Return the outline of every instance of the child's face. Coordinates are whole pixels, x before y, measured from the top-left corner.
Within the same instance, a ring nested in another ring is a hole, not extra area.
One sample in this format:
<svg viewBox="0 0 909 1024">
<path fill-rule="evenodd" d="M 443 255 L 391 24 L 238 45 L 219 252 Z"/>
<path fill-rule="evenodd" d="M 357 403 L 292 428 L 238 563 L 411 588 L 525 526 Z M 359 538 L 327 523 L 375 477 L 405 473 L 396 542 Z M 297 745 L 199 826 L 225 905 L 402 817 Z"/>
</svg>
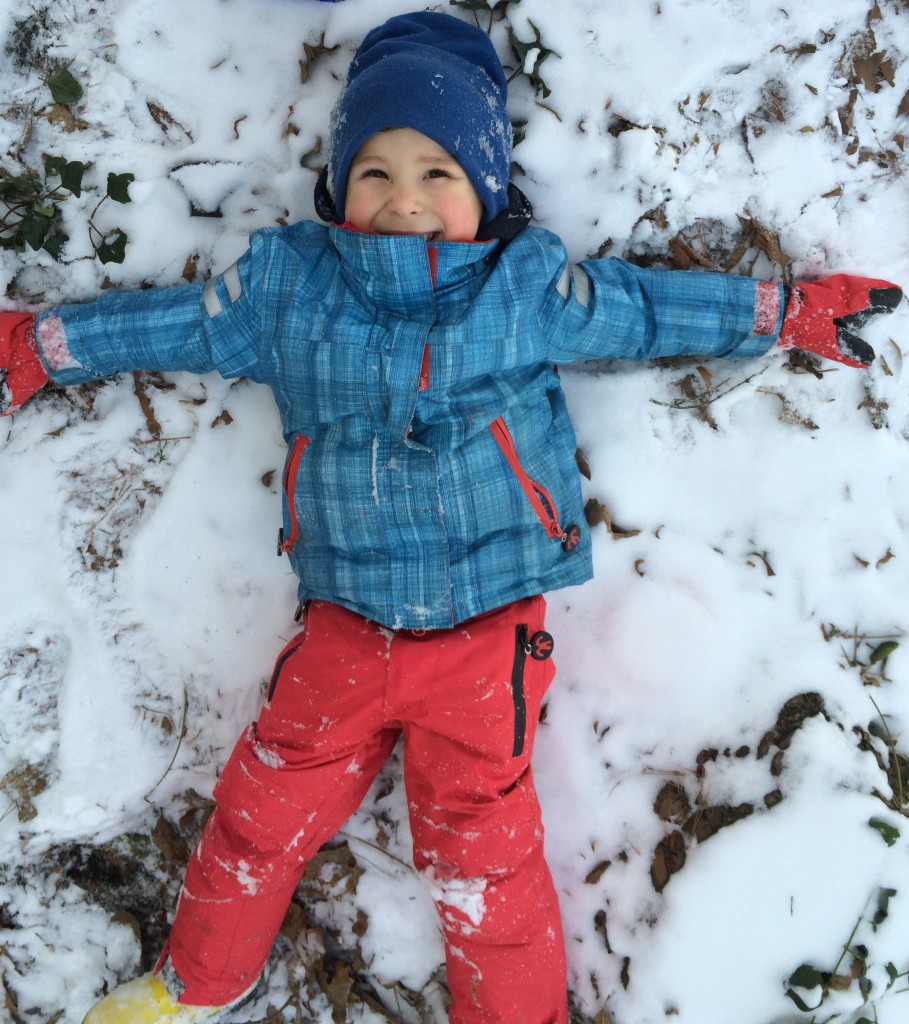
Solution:
<svg viewBox="0 0 909 1024">
<path fill-rule="evenodd" d="M 375 134 L 362 145 L 351 165 L 345 202 L 345 219 L 357 229 L 383 235 L 404 234 L 425 236 L 427 241 L 470 241 L 476 238 L 483 212 L 483 207 L 472 184 L 456 160 L 444 149 L 422 133 L 408 128 L 396 128 Z"/>
</svg>

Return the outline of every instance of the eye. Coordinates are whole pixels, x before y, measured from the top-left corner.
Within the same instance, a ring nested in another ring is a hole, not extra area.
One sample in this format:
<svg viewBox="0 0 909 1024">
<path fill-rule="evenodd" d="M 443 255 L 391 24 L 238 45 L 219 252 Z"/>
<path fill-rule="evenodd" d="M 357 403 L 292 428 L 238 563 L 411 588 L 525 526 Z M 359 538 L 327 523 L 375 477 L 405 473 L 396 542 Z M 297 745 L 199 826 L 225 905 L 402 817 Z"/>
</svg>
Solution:
<svg viewBox="0 0 909 1024">
<path fill-rule="evenodd" d="M 452 176 L 450 172 L 444 168 L 439 167 L 437 168 L 432 168 L 426 172 L 426 177 L 431 178 L 449 178 Z"/>
<path fill-rule="evenodd" d="M 382 169 L 375 167 L 366 167 L 360 172 L 359 177 L 362 178 L 372 178 L 387 179 L 388 177 L 387 173 Z"/>
</svg>

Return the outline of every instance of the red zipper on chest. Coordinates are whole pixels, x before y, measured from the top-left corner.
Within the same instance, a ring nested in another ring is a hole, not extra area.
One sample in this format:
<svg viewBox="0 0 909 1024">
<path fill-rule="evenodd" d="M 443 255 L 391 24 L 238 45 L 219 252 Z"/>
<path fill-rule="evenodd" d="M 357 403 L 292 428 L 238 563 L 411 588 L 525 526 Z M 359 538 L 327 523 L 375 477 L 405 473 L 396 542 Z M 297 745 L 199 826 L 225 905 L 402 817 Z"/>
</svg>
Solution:
<svg viewBox="0 0 909 1024">
<path fill-rule="evenodd" d="M 294 498 L 297 477 L 300 461 L 310 442 L 310 438 L 301 434 L 296 437 L 284 469 L 282 484 L 289 512 L 290 532 L 285 537 L 283 529 L 279 531 L 278 554 L 289 553 L 293 548 L 299 536 L 299 527 Z"/>
<path fill-rule="evenodd" d="M 525 471 L 518 456 L 513 438 L 503 419 L 499 417 L 490 424 L 490 429 L 533 509 L 551 539 L 564 540 L 566 536 L 558 520 L 555 504 L 551 495 L 545 487 L 532 479 Z"/>
</svg>

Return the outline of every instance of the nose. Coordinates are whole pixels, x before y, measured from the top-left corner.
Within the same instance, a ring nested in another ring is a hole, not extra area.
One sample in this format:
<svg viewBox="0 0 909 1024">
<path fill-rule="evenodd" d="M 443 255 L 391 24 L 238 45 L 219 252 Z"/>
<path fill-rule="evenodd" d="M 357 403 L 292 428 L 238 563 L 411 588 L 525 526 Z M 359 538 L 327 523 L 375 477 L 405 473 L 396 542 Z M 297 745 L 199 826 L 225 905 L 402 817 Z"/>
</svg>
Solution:
<svg viewBox="0 0 909 1024">
<path fill-rule="evenodd" d="M 419 189 L 410 183 L 400 183 L 395 185 L 389 198 L 388 205 L 389 210 L 399 216 L 411 216 L 421 213 L 423 206 Z"/>
</svg>

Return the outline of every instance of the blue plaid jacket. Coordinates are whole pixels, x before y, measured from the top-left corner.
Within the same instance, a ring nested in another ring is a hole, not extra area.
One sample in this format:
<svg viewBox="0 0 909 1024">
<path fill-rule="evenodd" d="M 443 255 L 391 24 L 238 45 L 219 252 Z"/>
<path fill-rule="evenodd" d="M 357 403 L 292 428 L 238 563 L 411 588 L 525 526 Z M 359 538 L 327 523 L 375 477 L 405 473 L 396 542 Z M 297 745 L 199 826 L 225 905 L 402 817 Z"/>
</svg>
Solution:
<svg viewBox="0 0 909 1024">
<path fill-rule="evenodd" d="M 73 384 L 133 369 L 208 371 L 265 382 L 274 392 L 288 446 L 281 545 L 299 578 L 299 598 L 331 600 L 392 628 L 445 628 L 512 600 L 582 582 L 591 575 L 590 545 L 582 509 L 573 437 L 556 365 L 591 358 L 645 359 L 684 353 L 743 357 L 761 354 L 776 340 L 783 313 L 779 286 L 731 275 L 639 269 L 616 259 L 586 261 L 572 268 L 560 239 L 543 229 L 528 227 L 495 258 L 496 242 L 426 244 L 421 238 L 372 236 L 307 222 L 255 233 L 246 254 L 224 274 L 206 284 L 106 295 L 91 303 L 61 307 L 39 316 L 37 332 L 49 373 L 60 384 Z"/>
</svg>

